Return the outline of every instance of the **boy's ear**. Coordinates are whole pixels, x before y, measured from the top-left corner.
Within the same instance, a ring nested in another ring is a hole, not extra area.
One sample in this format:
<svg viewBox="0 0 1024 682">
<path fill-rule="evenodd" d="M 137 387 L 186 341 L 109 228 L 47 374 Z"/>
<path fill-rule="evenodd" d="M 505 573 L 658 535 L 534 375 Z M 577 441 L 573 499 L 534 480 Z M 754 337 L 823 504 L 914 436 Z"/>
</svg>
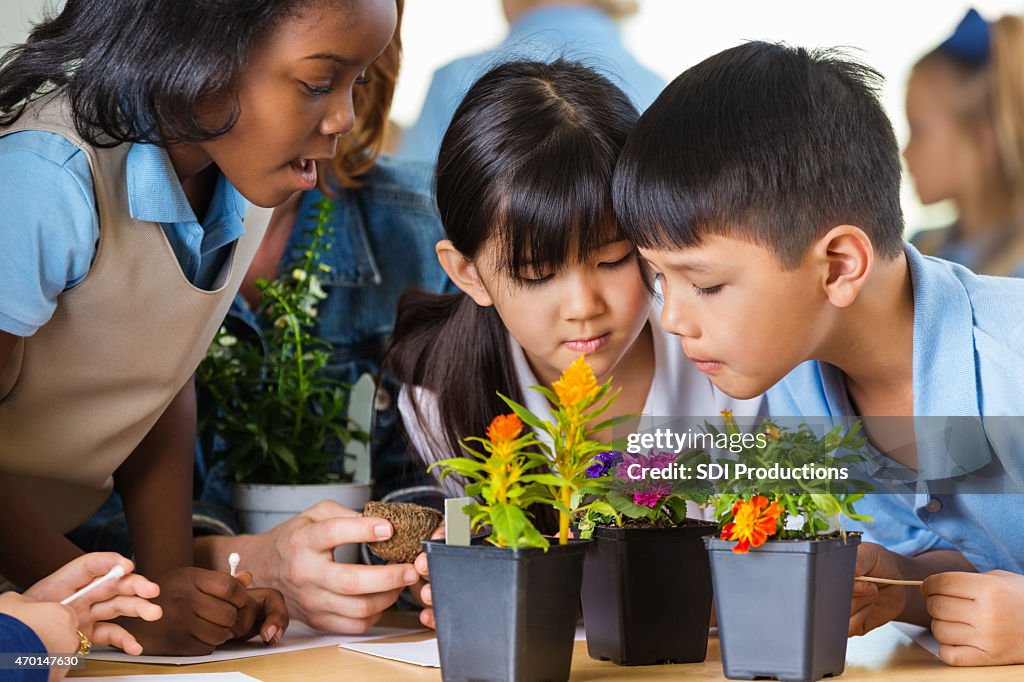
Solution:
<svg viewBox="0 0 1024 682">
<path fill-rule="evenodd" d="M 488 306 L 493 305 L 493 301 L 480 278 L 477 268 L 473 261 L 466 257 L 456 249 L 450 240 L 441 240 L 436 244 L 435 249 L 440 264 L 456 286 L 469 296 L 480 306 Z"/>
<path fill-rule="evenodd" d="M 873 247 L 869 237 L 861 228 L 849 225 L 841 225 L 833 228 L 816 242 L 814 249 L 815 256 L 822 265 L 822 285 L 825 293 L 831 303 L 838 308 L 845 308 L 852 304 L 866 284 L 872 271 L 875 257 Z"/>
</svg>

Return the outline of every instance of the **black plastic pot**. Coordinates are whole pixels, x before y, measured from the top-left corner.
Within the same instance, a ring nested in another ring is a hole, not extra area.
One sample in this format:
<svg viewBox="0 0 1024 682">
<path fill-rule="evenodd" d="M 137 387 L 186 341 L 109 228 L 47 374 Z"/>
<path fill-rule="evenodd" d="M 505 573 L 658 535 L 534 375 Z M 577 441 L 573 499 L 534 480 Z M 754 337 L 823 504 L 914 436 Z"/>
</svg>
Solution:
<svg viewBox="0 0 1024 682">
<path fill-rule="evenodd" d="M 845 541 L 841 538 L 801 541 L 770 541 L 746 554 L 732 553 L 733 542 L 707 538 L 713 577 L 723 664 L 726 677 L 733 679 L 775 678 L 781 680 L 810 682 L 829 676 L 839 676 L 844 670 L 853 581 L 859 535 L 849 533 Z"/>
<path fill-rule="evenodd" d="M 569 680 L 584 558 L 589 542 L 577 540 L 563 546 L 553 543 L 547 552 L 539 549 L 503 549 L 475 540 L 472 546 L 448 546 L 442 541 L 424 541 L 430 574 L 442 674 L 444 682 L 542 682 Z"/>
<path fill-rule="evenodd" d="M 717 523 L 694 522 L 690 525 L 673 528 L 636 528 L 596 527 L 585 561 L 582 593 L 583 609 L 589 655 L 594 659 L 609 660 L 620 665 L 640 665 L 699 662 L 706 658 L 712 591 L 711 571 L 703 538 L 716 532 Z"/>
</svg>

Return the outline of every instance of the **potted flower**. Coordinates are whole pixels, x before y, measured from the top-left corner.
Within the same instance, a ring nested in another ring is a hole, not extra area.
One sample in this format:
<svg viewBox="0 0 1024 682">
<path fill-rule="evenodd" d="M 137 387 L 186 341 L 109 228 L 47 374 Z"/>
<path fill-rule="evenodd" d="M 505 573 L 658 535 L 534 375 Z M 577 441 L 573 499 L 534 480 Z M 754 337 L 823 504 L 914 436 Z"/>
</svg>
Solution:
<svg viewBox="0 0 1024 682">
<path fill-rule="evenodd" d="M 568 539 L 571 498 L 585 482 L 587 469 L 604 446 L 591 437 L 610 423 L 591 425 L 611 401 L 610 382 L 598 386 L 591 370 L 581 356 L 549 389 L 534 386 L 551 401 L 555 422 L 542 420 L 520 405 L 506 398 L 514 413 L 494 418 L 485 438 L 469 438 L 463 445 L 467 455 L 438 462 L 445 476 L 454 473 L 469 481 L 465 492 L 479 500 L 466 509 L 475 531 L 490 531 L 467 547 L 448 545 L 440 541 L 424 541 L 429 563 L 442 673 L 445 681 L 494 680 L 565 680 L 569 677 L 586 541 Z M 542 535 L 533 524 L 528 508 L 536 503 L 554 506 L 560 512 L 560 531 L 557 544 Z M 537 430 L 524 432 L 524 423 Z"/>
<path fill-rule="evenodd" d="M 725 676 L 734 679 L 769 678 L 810 681 L 841 674 L 844 670 L 849 614 L 859 534 L 844 532 L 840 519 L 871 520 L 855 513 L 854 505 L 869 485 L 841 474 L 863 459 L 859 452 L 865 442 L 858 422 L 845 434 L 838 426 L 820 438 L 805 424 L 790 432 L 765 419 L 760 428 L 764 435 L 755 446 L 744 447 L 722 483 L 729 492 L 716 496 L 716 517 L 720 524 L 720 536 L 706 538 L 710 555 Z M 738 427 L 727 413 L 724 428 L 731 433 Z M 768 480 L 761 474 L 771 472 L 775 480 Z"/>
<path fill-rule="evenodd" d="M 331 356 L 330 344 L 315 335 L 317 304 L 326 297 L 319 278 L 331 269 L 316 258 L 318 253 L 329 248 L 331 204 L 327 198 L 315 205 L 317 219 L 298 258 L 273 281 L 257 280 L 261 300 L 257 313 L 262 336 L 232 335 L 222 326 L 198 370 L 198 383 L 210 398 L 199 416 L 203 428 L 212 428 L 224 446 L 214 455 L 226 460 L 235 476 L 231 497 L 244 532 L 259 533 L 269 529 L 323 499 L 331 499 L 359 511 L 370 498 L 371 488 L 367 434 L 349 418 L 349 387 L 338 383 L 324 372 Z M 350 554 L 338 560 L 356 561 L 355 544 Z M 359 385 L 360 391 L 372 390 L 372 380 L 369 387 Z"/>
<path fill-rule="evenodd" d="M 583 567 L 582 603 L 589 656 L 623 665 L 700 662 L 706 658 L 712 597 L 711 571 L 703 538 L 716 532 L 715 523 L 687 518 L 687 502 L 706 503 L 713 489 L 706 483 L 673 479 L 666 475 L 651 476 L 652 470 L 669 474 L 680 466 L 694 467 L 708 457 L 702 453 L 675 454 L 669 452 L 634 454 L 612 451 L 600 453 L 587 473 L 590 478 L 582 492 L 593 497 L 577 518 L 581 537 L 594 537 Z"/>
</svg>

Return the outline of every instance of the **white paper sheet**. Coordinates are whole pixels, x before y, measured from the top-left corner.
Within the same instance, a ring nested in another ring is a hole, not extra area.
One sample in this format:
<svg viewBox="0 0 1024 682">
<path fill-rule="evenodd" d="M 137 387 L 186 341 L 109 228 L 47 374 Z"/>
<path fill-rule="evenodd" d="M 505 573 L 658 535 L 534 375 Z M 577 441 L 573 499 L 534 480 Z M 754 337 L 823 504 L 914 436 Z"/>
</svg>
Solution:
<svg viewBox="0 0 1024 682">
<path fill-rule="evenodd" d="M 940 644 L 928 628 L 916 625 L 900 622 L 894 622 L 893 625 L 904 634 L 911 638 L 915 642 L 938 658 Z"/>
<path fill-rule="evenodd" d="M 89 657 L 95 660 L 148 664 L 187 665 L 238 659 L 341 644 L 423 632 L 422 628 L 413 629 L 376 627 L 370 628 L 366 633 L 355 635 L 345 635 L 327 634 L 315 631 L 299 622 L 292 622 L 288 628 L 282 640 L 278 645 L 268 647 L 258 637 L 245 643 L 233 643 L 222 646 L 209 655 L 201 656 L 132 656 L 115 649 L 96 649 Z"/>
<path fill-rule="evenodd" d="M 241 673 L 192 673 L 188 675 L 126 675 L 113 677 L 107 676 L 81 678 L 93 682 L 190 682 L 194 680 L 201 682 L 261 682 L 254 677 L 250 677 Z"/>
<path fill-rule="evenodd" d="M 394 643 L 385 643 L 373 642 L 341 644 L 341 648 L 383 658 L 426 667 L 440 668 L 438 647 L 436 638 L 430 638 L 416 642 Z"/>
<path fill-rule="evenodd" d="M 440 667 L 439 651 L 436 638 L 432 637 L 421 641 L 413 642 L 379 642 L 345 643 L 339 645 L 341 648 L 392 660 L 408 663 L 425 667 Z M 574 636 L 575 641 L 585 640 L 585 632 L 582 625 L 578 625 Z"/>
</svg>

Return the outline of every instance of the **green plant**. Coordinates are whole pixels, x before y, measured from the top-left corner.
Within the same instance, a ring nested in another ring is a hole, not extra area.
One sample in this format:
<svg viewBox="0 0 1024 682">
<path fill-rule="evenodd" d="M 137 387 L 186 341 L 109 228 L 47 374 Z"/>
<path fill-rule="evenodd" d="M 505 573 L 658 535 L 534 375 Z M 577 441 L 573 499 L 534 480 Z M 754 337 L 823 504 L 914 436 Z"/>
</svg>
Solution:
<svg viewBox="0 0 1024 682">
<path fill-rule="evenodd" d="M 482 502 L 472 503 L 464 509 L 470 515 L 472 528 L 490 527 L 491 532 L 487 540 L 496 546 L 514 549 L 522 547 L 536 547 L 547 549 L 549 544 L 532 523 L 525 509 L 534 503 L 550 503 L 550 499 L 538 479 L 543 475 L 528 473 L 546 464 L 536 449 L 538 442 L 532 432 L 522 433 L 522 421 L 514 414 L 496 416 L 487 430 L 487 438 L 469 437 L 461 445 L 470 456 L 451 458 L 434 463 L 430 468 L 439 467 L 443 468 L 442 479 L 453 473 L 458 474 L 471 481 L 465 488 L 466 495 L 482 498 Z M 480 449 L 472 447 L 471 443 L 479 443 Z"/>
<path fill-rule="evenodd" d="M 607 445 L 593 439 L 594 435 L 632 418 L 632 415 L 625 415 L 594 423 L 615 401 L 619 391 L 611 391 L 611 378 L 600 385 L 582 354 L 552 385 L 552 390 L 537 385 L 530 388 L 543 394 L 551 404 L 555 421 L 542 420 L 522 405 L 504 396 L 500 396 L 524 422 L 549 438 L 551 443 L 540 441 L 537 446 L 545 453 L 550 474 L 536 474 L 534 481 L 548 487 L 550 502 L 559 512 L 559 544 L 567 544 L 569 523 L 573 513 L 586 509 L 581 503 L 580 493 L 587 480 L 587 469 L 594 464 L 596 455 L 606 449 Z"/>
<path fill-rule="evenodd" d="M 350 468 L 335 465 L 346 444 L 353 439 L 365 442 L 368 436 L 354 427 L 347 418 L 347 387 L 326 374 L 325 369 L 331 355 L 331 344 L 314 334 L 317 323 L 317 305 L 326 297 L 320 277 L 331 270 L 317 255 L 330 248 L 332 203 L 326 197 L 315 203 L 316 217 L 314 226 L 305 232 L 306 242 L 299 257 L 272 280 L 260 279 L 255 283 L 261 294 L 257 315 L 263 338 L 231 335 L 223 326 L 218 332 L 198 370 L 198 383 L 211 399 L 200 416 L 203 428 L 213 428 L 227 446 L 220 455 L 228 461 L 238 482 L 284 484 L 324 483 L 351 480 Z"/>
<path fill-rule="evenodd" d="M 578 492 L 588 503 L 577 507 L 576 521 L 582 538 L 589 538 L 596 526 L 623 525 L 623 519 L 656 527 L 671 527 L 685 523 L 687 518 L 687 501 L 705 505 L 714 491 L 713 486 L 707 481 L 674 479 L 667 475 L 663 478 L 644 476 L 634 478 L 630 473 L 634 467 L 647 472 L 657 470 L 668 474 L 682 466 L 692 471 L 699 465 L 710 463 L 710 456 L 700 451 L 677 454 L 669 452 L 630 453 L 613 450 L 599 453 L 587 471 L 588 481 Z"/>
<path fill-rule="evenodd" d="M 585 358 L 581 355 L 552 385 L 553 390 L 539 386 L 529 387 L 544 395 L 552 405 L 555 422 L 542 420 L 521 404 L 498 394 L 513 410 L 514 414 L 497 416 L 487 431 L 488 438 L 470 437 L 462 445 L 469 455 L 444 460 L 433 464 L 443 468 L 443 477 L 455 472 L 472 481 L 466 488 L 467 494 L 482 497 L 484 502 L 470 505 L 473 528 L 491 527 L 491 542 L 503 547 L 548 547 L 548 541 L 536 529 L 525 509 L 537 502 L 555 507 L 559 513 L 559 544 L 567 544 L 569 520 L 586 479 L 586 470 L 606 445 L 593 439 L 594 435 L 629 418 L 618 417 L 590 426 L 614 401 L 610 380 L 599 386 Z M 532 431 L 520 437 L 523 423 L 551 439 L 550 443 L 538 440 Z M 481 444 L 484 453 L 472 447 L 472 442 Z"/>
<path fill-rule="evenodd" d="M 867 440 L 860 433 L 860 421 L 856 422 L 845 433 L 839 425 L 819 438 L 806 424 L 801 424 L 794 430 L 784 429 L 771 420 L 764 420 L 758 429 L 764 436 L 741 448 L 726 470 L 731 473 L 718 482 L 719 489 L 726 491 L 714 496 L 715 516 L 721 527 L 723 539 L 739 541 L 734 551 L 742 553 L 763 543 L 770 537 L 781 540 L 804 539 L 844 532 L 841 526 L 836 530 L 835 524 L 841 517 L 870 522 L 870 517 L 855 513 L 854 505 L 872 488 L 868 482 L 849 476 L 850 468 L 864 460 L 863 448 Z M 729 412 L 723 412 L 724 432 L 709 424 L 705 426 L 706 431 L 716 436 L 737 434 L 741 431 Z"/>
</svg>

